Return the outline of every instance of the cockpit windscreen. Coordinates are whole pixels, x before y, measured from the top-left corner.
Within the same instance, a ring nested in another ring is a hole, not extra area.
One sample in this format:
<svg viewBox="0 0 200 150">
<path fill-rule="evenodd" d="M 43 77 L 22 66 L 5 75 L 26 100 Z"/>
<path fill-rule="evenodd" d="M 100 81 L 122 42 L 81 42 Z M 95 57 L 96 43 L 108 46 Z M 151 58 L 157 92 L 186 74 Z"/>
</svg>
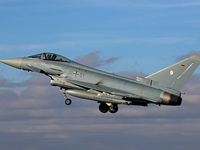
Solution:
<svg viewBox="0 0 200 150">
<path fill-rule="evenodd" d="M 68 62 L 68 63 L 72 61 L 60 55 L 52 53 L 40 53 L 42 54 L 38 54 L 31 56 L 28 57 L 31 58 L 37 58 L 43 60 L 57 61 L 64 62 Z"/>
</svg>

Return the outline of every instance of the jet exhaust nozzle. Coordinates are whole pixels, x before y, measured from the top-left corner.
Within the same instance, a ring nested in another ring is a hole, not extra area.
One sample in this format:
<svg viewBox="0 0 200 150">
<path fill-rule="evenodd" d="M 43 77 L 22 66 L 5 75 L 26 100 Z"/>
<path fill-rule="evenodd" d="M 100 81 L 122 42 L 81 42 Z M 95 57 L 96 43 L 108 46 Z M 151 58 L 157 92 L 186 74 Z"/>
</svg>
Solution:
<svg viewBox="0 0 200 150">
<path fill-rule="evenodd" d="M 182 102 L 182 98 L 179 96 L 174 95 L 166 92 L 165 91 L 162 97 L 164 106 L 165 105 L 178 106 L 180 106 Z"/>
</svg>

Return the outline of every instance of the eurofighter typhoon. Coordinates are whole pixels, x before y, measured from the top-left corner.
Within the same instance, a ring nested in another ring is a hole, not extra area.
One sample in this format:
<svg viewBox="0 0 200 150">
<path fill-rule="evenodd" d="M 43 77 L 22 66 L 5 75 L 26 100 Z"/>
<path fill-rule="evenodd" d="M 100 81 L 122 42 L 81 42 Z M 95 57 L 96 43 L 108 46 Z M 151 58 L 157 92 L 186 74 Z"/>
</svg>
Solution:
<svg viewBox="0 0 200 150">
<path fill-rule="evenodd" d="M 198 67 L 200 63 L 200 56 L 193 56 L 186 59 L 160 71 L 146 77 L 138 77 L 134 80 L 109 73 L 102 71 L 80 64 L 62 56 L 57 54 L 49 53 L 43 53 L 27 57 L 21 58 L 4 59 L 0 61 L 1 62 L 10 66 L 23 70 L 41 73 L 51 78 L 51 82 L 50 82 L 52 86 L 58 86 L 60 90 L 64 95 L 66 99 L 65 101 L 66 105 L 71 105 L 71 100 L 66 96 L 68 95 L 91 100 L 96 101 L 100 104 L 99 107 L 100 112 L 105 113 L 109 112 L 112 113 L 116 113 L 118 110 L 118 104 L 131 105 L 148 106 L 148 104 L 166 105 L 175 106 L 180 106 L 182 102 L 181 93 L 180 91 L 184 85 Z"/>
</svg>

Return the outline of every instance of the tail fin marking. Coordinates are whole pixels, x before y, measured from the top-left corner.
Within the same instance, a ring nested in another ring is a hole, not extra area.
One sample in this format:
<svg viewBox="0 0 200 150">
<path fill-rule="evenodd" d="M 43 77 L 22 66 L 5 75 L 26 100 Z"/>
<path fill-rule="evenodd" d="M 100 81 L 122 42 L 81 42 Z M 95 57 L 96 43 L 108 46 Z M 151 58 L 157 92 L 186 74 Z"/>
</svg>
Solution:
<svg viewBox="0 0 200 150">
<path fill-rule="evenodd" d="M 172 89 L 175 90 L 180 91 L 184 85 L 194 72 L 200 64 L 200 56 L 193 56 L 191 57 L 186 59 L 171 66 L 153 74 L 146 77 L 148 79 L 150 79 L 159 82 L 158 85 L 159 86 Z"/>
</svg>

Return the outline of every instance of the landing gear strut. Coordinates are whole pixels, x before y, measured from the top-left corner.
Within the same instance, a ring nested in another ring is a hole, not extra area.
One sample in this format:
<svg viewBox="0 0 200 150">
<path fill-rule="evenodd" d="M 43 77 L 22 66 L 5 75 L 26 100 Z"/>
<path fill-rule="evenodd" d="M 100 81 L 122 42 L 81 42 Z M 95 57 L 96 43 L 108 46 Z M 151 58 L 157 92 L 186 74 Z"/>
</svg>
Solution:
<svg viewBox="0 0 200 150">
<path fill-rule="evenodd" d="M 105 113 L 107 113 L 109 111 L 111 113 L 116 113 L 118 110 L 118 106 L 116 104 L 112 104 L 109 106 L 105 103 L 101 103 L 99 107 L 100 112 Z"/>
<path fill-rule="evenodd" d="M 71 105 L 72 102 L 70 98 L 69 100 L 68 98 L 66 94 L 67 93 L 63 93 L 66 100 L 65 101 L 66 106 L 67 105 Z"/>
</svg>

